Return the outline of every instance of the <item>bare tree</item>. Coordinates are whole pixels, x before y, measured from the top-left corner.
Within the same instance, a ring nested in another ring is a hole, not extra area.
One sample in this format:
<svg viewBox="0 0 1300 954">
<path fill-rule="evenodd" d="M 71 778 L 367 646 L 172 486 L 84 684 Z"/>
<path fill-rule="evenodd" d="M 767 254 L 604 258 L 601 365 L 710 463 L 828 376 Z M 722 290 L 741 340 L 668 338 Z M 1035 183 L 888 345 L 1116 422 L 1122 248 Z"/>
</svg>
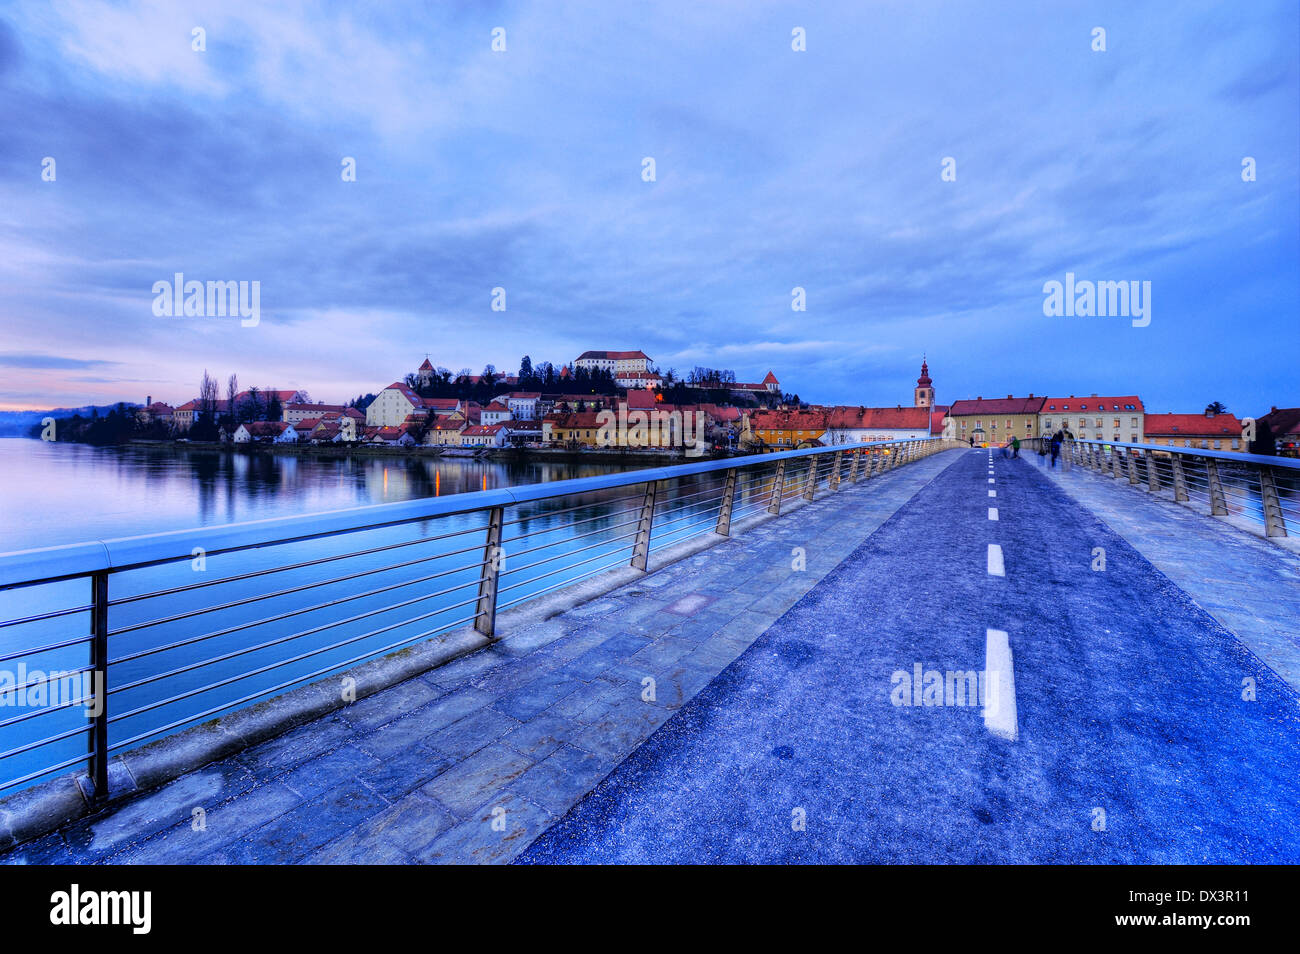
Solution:
<svg viewBox="0 0 1300 954">
<path fill-rule="evenodd" d="M 236 416 L 235 398 L 238 393 L 238 384 L 237 375 L 233 373 L 228 377 L 227 388 L 227 412 L 236 423 L 238 423 Z"/>
<path fill-rule="evenodd" d="M 219 392 L 218 385 L 205 369 L 201 382 L 199 398 L 200 413 L 210 418 L 214 416 Z"/>
</svg>

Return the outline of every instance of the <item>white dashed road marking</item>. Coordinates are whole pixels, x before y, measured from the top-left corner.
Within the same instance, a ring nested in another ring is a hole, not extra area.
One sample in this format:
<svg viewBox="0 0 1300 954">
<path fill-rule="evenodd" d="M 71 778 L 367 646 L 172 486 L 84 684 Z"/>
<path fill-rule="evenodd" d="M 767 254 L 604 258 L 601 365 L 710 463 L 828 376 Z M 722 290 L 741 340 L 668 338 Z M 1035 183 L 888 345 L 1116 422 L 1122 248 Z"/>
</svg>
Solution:
<svg viewBox="0 0 1300 954">
<path fill-rule="evenodd" d="M 1018 727 L 1013 660 L 1007 632 L 986 628 L 986 647 L 984 720 L 987 729 L 996 736 L 1014 742 L 1018 736 Z"/>
<path fill-rule="evenodd" d="M 987 570 L 988 574 L 1001 577 L 1005 577 L 1005 568 L 1003 552 L 1001 547 L 997 544 L 989 543 L 987 551 Z"/>
<path fill-rule="evenodd" d="M 997 496 L 997 494 L 996 490 L 991 489 L 989 490 L 988 491 L 988 496 L 992 498 Z"/>
<path fill-rule="evenodd" d="M 988 510 L 988 519 L 994 521 L 999 520 L 998 508 L 994 507 L 990 507 Z"/>
<path fill-rule="evenodd" d="M 994 483 L 995 481 L 994 477 L 989 477 L 988 479 L 988 483 Z"/>
</svg>

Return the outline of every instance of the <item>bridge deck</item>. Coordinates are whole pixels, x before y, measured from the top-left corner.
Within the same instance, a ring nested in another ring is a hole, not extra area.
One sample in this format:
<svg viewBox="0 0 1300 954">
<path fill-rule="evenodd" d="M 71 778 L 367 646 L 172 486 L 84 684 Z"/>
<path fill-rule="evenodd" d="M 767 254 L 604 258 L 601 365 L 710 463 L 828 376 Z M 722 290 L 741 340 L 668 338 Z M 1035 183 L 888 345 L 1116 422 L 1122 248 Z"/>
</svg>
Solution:
<svg viewBox="0 0 1300 954">
<path fill-rule="evenodd" d="M 1262 542 L 1224 546 L 1226 530 L 1195 514 L 1207 533 L 1170 535 L 1160 513 L 1144 536 L 1139 494 L 1083 475 L 1048 478 L 1033 463 L 956 450 L 874 478 L 474 654 L 11 853 L 7 860 L 149 862 L 532 861 L 1300 861 L 1299 701 L 1295 691 L 1246 646 L 1284 672 L 1300 654 L 1294 637 L 1297 559 Z M 998 654 L 998 636 L 1005 632 L 1013 672 L 1015 716 L 1007 705 L 901 705 L 896 672 L 983 670 Z M 1247 594 L 1240 641 L 1191 600 L 1220 596 L 1219 580 L 1245 580 L 1270 592 Z M 989 544 L 999 545 L 1004 576 L 993 575 Z M 644 677 L 655 678 L 655 701 L 642 701 Z M 1097 546 L 1105 549 L 1106 569 L 1092 570 Z M 1245 679 L 1253 680 L 1256 701 L 1242 700 Z M 799 547 L 807 569 L 791 568 Z M 1093 513 L 1129 533 L 1121 538 Z"/>
<path fill-rule="evenodd" d="M 1220 862 L 1300 860 L 1299 712 L 1296 693 L 1128 544 L 1026 461 L 970 452 L 904 507 L 524 855 L 525 861 L 1002 862 Z M 989 629 L 1008 633 L 1014 671 L 1014 741 L 990 732 L 981 706 L 899 706 L 891 703 L 892 671 L 982 669 L 995 641 Z M 1001 546 L 1005 576 L 990 573 L 989 544 Z M 1243 679 L 1253 679 L 1257 701 L 1243 701 Z M 1105 549 L 1105 570 L 1092 569 L 1097 546 Z"/>
<path fill-rule="evenodd" d="M 8 861 L 178 863 L 508 861 L 572 806 L 918 491 L 962 453 L 951 450 L 890 471 L 816 501 L 557 617 L 510 634 L 498 643 L 186 777 L 9 853 Z M 806 570 L 792 571 L 795 547 L 806 550 Z M 655 701 L 642 701 L 646 676 L 655 679 Z M 202 830 L 195 830 L 194 809 L 202 809 Z"/>
</svg>

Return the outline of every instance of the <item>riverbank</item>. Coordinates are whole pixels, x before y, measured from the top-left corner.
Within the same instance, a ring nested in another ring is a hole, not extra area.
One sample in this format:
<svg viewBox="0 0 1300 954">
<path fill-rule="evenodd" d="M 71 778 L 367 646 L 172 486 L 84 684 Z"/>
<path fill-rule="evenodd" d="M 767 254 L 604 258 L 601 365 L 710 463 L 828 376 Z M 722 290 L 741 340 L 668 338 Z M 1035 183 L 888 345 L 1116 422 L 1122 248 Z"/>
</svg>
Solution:
<svg viewBox="0 0 1300 954">
<path fill-rule="evenodd" d="M 183 450 L 189 452 L 230 452 L 244 454 L 273 454 L 331 459 L 364 458 L 442 458 L 458 460 L 485 460 L 499 462 L 541 462 L 631 464 L 649 465 L 688 462 L 736 455 L 727 452 L 688 458 L 682 448 L 584 448 L 576 450 L 564 448 L 462 448 L 418 445 L 411 447 L 357 444 L 299 444 L 191 442 L 132 440 L 121 446 Z"/>
</svg>

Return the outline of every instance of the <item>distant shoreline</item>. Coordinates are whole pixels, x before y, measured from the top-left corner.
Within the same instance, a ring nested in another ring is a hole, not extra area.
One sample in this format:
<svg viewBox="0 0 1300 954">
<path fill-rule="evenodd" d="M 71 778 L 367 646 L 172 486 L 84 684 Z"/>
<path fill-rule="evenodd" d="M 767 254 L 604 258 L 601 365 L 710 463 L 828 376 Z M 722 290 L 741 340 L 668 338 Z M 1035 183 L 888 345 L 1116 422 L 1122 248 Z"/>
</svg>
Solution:
<svg viewBox="0 0 1300 954">
<path fill-rule="evenodd" d="M 345 445 L 321 444 L 299 444 L 196 442 L 181 443 L 169 440 L 132 440 L 118 445 L 87 445 L 92 446 L 108 446 L 162 448 L 176 450 L 252 454 L 263 453 L 330 458 L 365 457 L 413 458 L 446 458 L 450 460 L 488 460 L 496 462 L 531 461 L 631 463 L 688 462 L 715 459 L 709 455 L 688 459 L 682 449 L 652 449 L 642 450 L 591 448 L 576 450 L 561 448 L 482 448 L 466 454 L 462 448 L 422 445 L 411 447 L 357 444 Z"/>
</svg>

